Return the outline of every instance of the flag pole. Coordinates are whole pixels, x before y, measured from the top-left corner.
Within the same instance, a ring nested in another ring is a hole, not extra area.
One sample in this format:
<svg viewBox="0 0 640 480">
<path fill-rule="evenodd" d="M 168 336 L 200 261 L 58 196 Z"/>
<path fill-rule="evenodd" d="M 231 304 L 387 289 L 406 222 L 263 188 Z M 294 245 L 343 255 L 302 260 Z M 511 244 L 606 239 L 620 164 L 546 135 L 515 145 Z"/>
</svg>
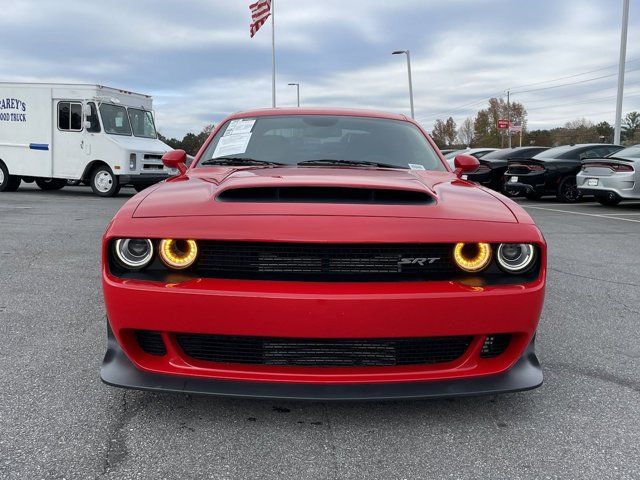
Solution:
<svg viewBox="0 0 640 480">
<path fill-rule="evenodd" d="M 272 43 L 272 107 L 275 108 L 276 106 L 276 65 L 275 42 L 275 5 L 274 7 L 275 0 L 271 0 L 271 9 Z"/>
</svg>

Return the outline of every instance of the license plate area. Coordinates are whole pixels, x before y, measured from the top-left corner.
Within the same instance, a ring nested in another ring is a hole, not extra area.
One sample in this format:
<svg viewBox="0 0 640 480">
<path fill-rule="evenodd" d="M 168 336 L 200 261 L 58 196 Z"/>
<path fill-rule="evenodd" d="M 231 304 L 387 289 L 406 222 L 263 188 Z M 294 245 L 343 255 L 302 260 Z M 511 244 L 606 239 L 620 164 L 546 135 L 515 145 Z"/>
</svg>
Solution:
<svg viewBox="0 0 640 480">
<path fill-rule="evenodd" d="M 587 185 L 590 186 L 598 186 L 599 182 L 599 180 L 594 178 L 589 178 L 587 181 Z"/>
</svg>

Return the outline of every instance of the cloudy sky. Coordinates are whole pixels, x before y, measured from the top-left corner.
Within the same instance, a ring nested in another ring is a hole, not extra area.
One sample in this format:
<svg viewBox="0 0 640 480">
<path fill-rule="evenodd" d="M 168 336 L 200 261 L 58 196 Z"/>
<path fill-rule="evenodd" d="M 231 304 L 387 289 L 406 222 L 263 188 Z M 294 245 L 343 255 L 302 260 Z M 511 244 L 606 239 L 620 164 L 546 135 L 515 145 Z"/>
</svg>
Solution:
<svg viewBox="0 0 640 480">
<path fill-rule="evenodd" d="M 286 84 L 299 81 L 303 106 L 353 106 L 409 113 L 405 58 L 390 55 L 391 50 L 411 49 L 413 66 L 416 116 L 429 130 L 436 118 L 452 115 L 458 123 L 485 105 L 487 97 L 503 95 L 507 88 L 527 107 L 529 128 L 551 127 L 581 116 L 613 123 L 622 0 L 276 0 L 278 75 L 278 106 L 295 105 L 295 88 Z M 165 135 L 182 136 L 239 109 L 271 106 L 271 43 L 268 23 L 253 39 L 249 39 L 249 0 L 55 0 L 0 0 L 0 81 L 87 82 L 123 88 L 154 95 L 158 127 Z M 629 27 L 627 85 L 623 111 L 640 110 L 640 2 L 632 0 Z"/>
</svg>

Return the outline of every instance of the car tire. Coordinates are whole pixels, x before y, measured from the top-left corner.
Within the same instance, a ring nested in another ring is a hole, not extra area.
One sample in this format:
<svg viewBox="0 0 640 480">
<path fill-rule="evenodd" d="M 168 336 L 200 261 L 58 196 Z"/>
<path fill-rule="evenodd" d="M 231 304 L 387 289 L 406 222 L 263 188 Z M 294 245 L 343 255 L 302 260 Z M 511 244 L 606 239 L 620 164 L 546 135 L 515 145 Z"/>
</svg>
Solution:
<svg viewBox="0 0 640 480">
<path fill-rule="evenodd" d="M 595 199 L 599 203 L 604 206 L 614 206 L 620 203 L 622 199 L 620 196 L 613 192 L 608 192 L 604 195 L 596 195 Z"/>
<path fill-rule="evenodd" d="M 563 178 L 558 186 L 556 197 L 558 200 L 564 203 L 574 203 L 578 201 L 582 196 L 582 194 L 577 187 L 576 176 L 568 176 Z"/>
<path fill-rule="evenodd" d="M 8 169 L 3 162 L 0 162 L 0 192 L 13 192 L 17 191 L 20 185 L 21 181 L 21 177 L 14 175 L 10 175 Z"/>
<path fill-rule="evenodd" d="M 537 192 L 528 192 L 524 195 L 526 199 L 531 200 L 539 200 L 542 198 L 542 194 L 541 194 Z"/>
<path fill-rule="evenodd" d="M 102 197 L 113 197 L 119 193 L 121 186 L 118 178 L 107 165 L 99 165 L 93 169 L 90 178 L 90 186 L 95 194 Z"/>
<path fill-rule="evenodd" d="M 66 180 L 62 179 L 43 178 L 39 178 L 35 180 L 36 185 L 42 190 L 44 191 L 59 190 L 66 186 L 67 184 Z"/>
</svg>

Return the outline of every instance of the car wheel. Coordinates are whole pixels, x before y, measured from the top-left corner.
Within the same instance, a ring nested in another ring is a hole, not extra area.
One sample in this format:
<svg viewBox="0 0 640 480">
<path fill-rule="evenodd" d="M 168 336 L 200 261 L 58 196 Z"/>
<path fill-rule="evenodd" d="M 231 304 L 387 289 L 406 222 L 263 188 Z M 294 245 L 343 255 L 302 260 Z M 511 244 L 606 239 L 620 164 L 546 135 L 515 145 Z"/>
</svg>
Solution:
<svg viewBox="0 0 640 480">
<path fill-rule="evenodd" d="M 118 177 L 114 174 L 108 166 L 104 165 L 100 165 L 93 170 L 91 175 L 90 186 L 95 194 L 102 197 L 112 197 L 118 194 L 121 188 Z"/>
<path fill-rule="evenodd" d="M 582 196 L 582 194 L 577 187 L 576 178 L 572 176 L 563 178 L 558 187 L 557 195 L 556 196 L 559 201 L 566 203 L 574 203 L 578 201 Z"/>
<path fill-rule="evenodd" d="M 35 182 L 39 188 L 45 191 L 56 190 L 62 189 L 67 184 L 66 180 L 60 179 L 53 179 L 49 178 L 49 179 L 40 178 L 35 180 Z"/>
<path fill-rule="evenodd" d="M 620 203 L 622 199 L 616 193 L 608 191 L 606 195 L 598 195 L 595 197 L 597 202 L 604 206 L 614 206 Z"/>
<path fill-rule="evenodd" d="M 540 200 L 542 197 L 543 196 L 539 193 L 535 192 L 528 192 L 524 195 L 526 199 L 533 200 Z"/>
<path fill-rule="evenodd" d="M 0 161 L 0 192 L 13 192 L 17 191 L 19 187 L 22 179 L 18 176 L 10 175 L 8 170 L 6 166 Z"/>
</svg>

